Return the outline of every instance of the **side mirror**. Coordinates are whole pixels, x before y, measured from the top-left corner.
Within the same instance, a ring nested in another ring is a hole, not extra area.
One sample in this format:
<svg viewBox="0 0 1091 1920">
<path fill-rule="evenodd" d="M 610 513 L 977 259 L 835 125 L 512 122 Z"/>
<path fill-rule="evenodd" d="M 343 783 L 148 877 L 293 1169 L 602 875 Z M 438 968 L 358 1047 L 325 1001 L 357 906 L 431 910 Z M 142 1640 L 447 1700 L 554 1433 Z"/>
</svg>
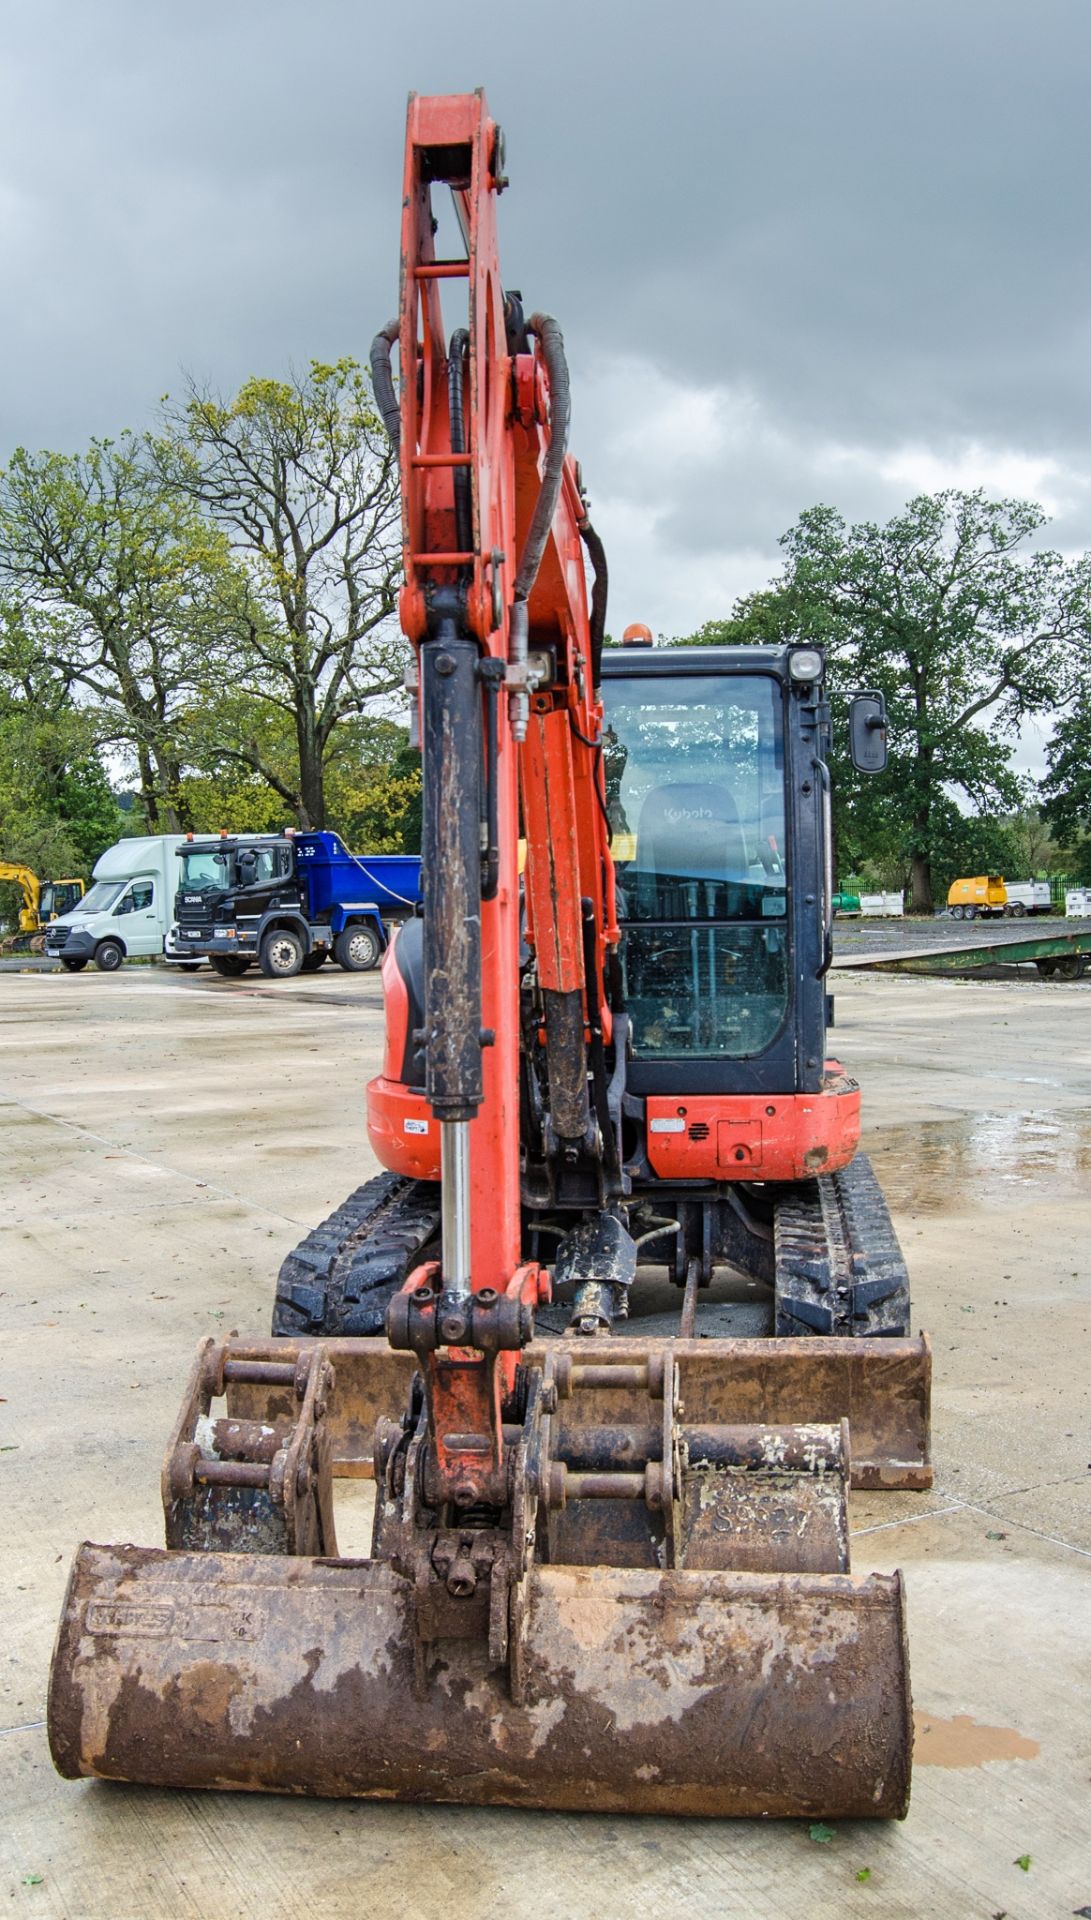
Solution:
<svg viewBox="0 0 1091 1920">
<path fill-rule="evenodd" d="M 883 772 L 887 764 L 887 721 L 884 695 L 876 692 L 861 692 L 851 699 L 849 712 L 850 751 L 853 765 L 859 771 L 867 773 Z"/>
</svg>

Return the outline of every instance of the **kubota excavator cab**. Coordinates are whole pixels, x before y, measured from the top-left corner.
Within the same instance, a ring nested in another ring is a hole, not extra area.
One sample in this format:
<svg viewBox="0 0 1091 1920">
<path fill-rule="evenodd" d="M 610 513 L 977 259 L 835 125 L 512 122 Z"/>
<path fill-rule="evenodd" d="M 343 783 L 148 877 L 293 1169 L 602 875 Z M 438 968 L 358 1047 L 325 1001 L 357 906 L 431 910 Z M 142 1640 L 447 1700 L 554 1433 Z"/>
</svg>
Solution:
<svg viewBox="0 0 1091 1920">
<path fill-rule="evenodd" d="M 826 1001 L 823 977 L 828 956 L 825 914 L 815 908 L 829 899 L 822 736 L 827 721 L 815 649 L 605 649 L 602 681 L 605 786 L 617 875 L 623 992 L 630 1022 L 629 1115 L 636 1132 L 642 1116 L 636 1103 L 680 1096 L 791 1095 L 822 1090 Z M 716 1140 L 700 1134 L 688 1144 L 695 1174 L 720 1173 Z M 677 1112 L 644 1125 L 652 1141 L 690 1135 Z M 805 673 L 793 675 L 792 662 L 802 660 Z"/>
<path fill-rule="evenodd" d="M 680 1224 L 668 1256 L 680 1283 L 693 1259 L 706 1286 L 717 1261 L 725 1261 L 774 1286 L 777 1332 L 908 1333 L 908 1284 L 886 1212 L 867 1163 L 855 1158 L 860 1128 L 859 1088 L 826 1053 L 833 894 L 827 748 L 830 727 L 821 651 L 813 647 L 605 649 L 602 664 L 604 782 L 617 876 L 621 985 L 629 1027 L 623 1105 L 624 1162 L 631 1199 Z M 801 1229 L 823 1240 L 818 1177 L 830 1182 L 825 1197 L 847 1215 L 855 1269 L 823 1288 L 792 1254 Z M 663 1262 L 664 1240 L 647 1257 Z M 866 1210 L 871 1243 L 860 1239 Z"/>
</svg>

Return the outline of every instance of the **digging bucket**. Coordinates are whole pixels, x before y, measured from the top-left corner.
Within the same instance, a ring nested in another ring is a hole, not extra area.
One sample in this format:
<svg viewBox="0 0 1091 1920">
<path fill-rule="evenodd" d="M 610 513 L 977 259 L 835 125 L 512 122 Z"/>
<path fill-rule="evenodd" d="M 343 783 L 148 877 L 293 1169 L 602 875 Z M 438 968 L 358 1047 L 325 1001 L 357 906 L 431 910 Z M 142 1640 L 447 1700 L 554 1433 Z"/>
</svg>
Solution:
<svg viewBox="0 0 1091 1920">
<path fill-rule="evenodd" d="M 520 1702 L 513 1701 L 509 1673 L 478 1639 L 434 1645 L 427 1680 L 414 1673 L 413 1587 L 386 1563 L 84 1545 L 75 1556 L 51 1674 L 48 1723 L 52 1754 L 60 1773 L 186 1788 L 243 1789 L 576 1810 L 703 1816 L 900 1817 L 907 1808 L 911 1736 L 901 1577 L 668 1571 L 607 1567 L 534 1567 L 519 1607 Z"/>
<path fill-rule="evenodd" d="M 764 1424 L 848 1420 L 851 1436 L 853 1487 L 874 1490 L 926 1490 L 932 1483 L 930 1444 L 931 1345 L 927 1335 L 903 1338 L 643 1339 L 615 1334 L 609 1338 L 535 1342 L 527 1351 L 527 1364 L 540 1366 L 548 1355 L 571 1351 L 585 1364 L 638 1362 L 650 1351 L 669 1351 L 675 1360 L 686 1420 L 697 1425 L 750 1422 Z M 415 1364 L 410 1354 L 393 1352 L 384 1338 L 344 1338 L 322 1341 L 337 1376 L 328 1419 L 334 1476 L 370 1476 L 375 1422 L 404 1408 Z M 270 1420 L 289 1410 L 289 1396 L 261 1386 L 235 1386 L 228 1390 L 232 1412 Z M 232 1340 L 231 1351 L 263 1363 L 298 1354 L 315 1342 Z M 611 1417 L 621 1423 L 633 1417 L 636 1406 L 618 1388 L 611 1403 Z M 574 1398 L 569 1413 L 577 1421 L 581 1404 Z"/>
</svg>

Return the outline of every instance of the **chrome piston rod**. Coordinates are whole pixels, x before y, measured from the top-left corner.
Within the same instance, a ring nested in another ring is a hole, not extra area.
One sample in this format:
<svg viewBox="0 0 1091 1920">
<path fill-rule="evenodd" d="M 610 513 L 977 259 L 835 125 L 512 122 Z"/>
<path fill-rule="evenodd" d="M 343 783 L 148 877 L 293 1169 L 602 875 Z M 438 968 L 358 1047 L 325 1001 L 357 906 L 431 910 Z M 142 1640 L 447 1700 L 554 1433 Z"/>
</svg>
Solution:
<svg viewBox="0 0 1091 1920">
<path fill-rule="evenodd" d="M 445 1294 L 467 1297 L 471 1291 L 470 1214 L 470 1158 L 469 1121 L 443 1121 L 440 1126 L 441 1160 L 441 1271 Z"/>
</svg>

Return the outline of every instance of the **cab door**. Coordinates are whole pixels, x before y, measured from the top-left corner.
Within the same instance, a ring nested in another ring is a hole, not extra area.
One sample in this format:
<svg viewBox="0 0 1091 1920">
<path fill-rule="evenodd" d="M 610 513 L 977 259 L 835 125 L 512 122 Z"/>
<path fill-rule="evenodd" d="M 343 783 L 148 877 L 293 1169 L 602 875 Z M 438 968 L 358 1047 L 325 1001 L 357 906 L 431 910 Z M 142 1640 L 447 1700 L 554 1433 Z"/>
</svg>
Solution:
<svg viewBox="0 0 1091 1920">
<path fill-rule="evenodd" d="M 133 956 L 156 955 L 162 950 L 162 937 L 155 893 L 156 881 L 151 876 L 133 881 L 126 889 L 115 910 L 115 914 L 119 921 L 119 933 L 124 942 L 128 954 Z"/>
</svg>

